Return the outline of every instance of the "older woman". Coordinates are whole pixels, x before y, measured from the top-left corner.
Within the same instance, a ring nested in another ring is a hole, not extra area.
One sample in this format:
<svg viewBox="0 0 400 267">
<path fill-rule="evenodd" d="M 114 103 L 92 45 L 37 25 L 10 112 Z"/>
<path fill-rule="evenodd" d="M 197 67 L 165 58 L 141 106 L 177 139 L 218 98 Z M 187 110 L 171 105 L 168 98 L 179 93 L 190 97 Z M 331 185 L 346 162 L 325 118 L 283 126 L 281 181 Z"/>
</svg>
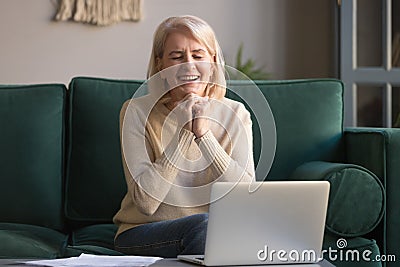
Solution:
<svg viewBox="0 0 400 267">
<path fill-rule="evenodd" d="M 254 180 L 254 168 L 252 146 L 252 124 L 249 113 L 242 104 L 224 97 L 226 89 L 224 73 L 224 59 L 212 28 L 205 21 L 193 16 L 169 17 L 160 24 L 155 33 L 148 71 L 149 94 L 126 102 L 121 110 L 121 143 L 123 154 L 123 163 L 128 190 L 114 219 L 119 228 L 115 238 L 115 249 L 127 254 L 175 257 L 180 254 L 203 254 L 207 224 L 208 203 L 217 199 L 210 199 L 210 187 L 215 182 L 248 182 Z"/>
</svg>

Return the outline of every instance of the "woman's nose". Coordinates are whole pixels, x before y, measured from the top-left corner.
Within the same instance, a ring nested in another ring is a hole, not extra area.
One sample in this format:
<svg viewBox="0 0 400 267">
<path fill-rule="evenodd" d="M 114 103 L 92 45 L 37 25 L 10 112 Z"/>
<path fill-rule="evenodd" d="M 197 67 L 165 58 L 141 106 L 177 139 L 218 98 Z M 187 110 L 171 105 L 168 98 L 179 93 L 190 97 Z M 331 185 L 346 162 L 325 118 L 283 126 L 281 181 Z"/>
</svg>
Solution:
<svg viewBox="0 0 400 267">
<path fill-rule="evenodd" d="M 184 68 L 189 70 L 195 68 L 195 64 L 193 59 L 190 57 L 185 57 L 183 65 Z"/>
<path fill-rule="evenodd" d="M 185 55 L 184 58 L 184 62 L 190 63 L 195 61 L 193 59 L 190 55 Z"/>
</svg>

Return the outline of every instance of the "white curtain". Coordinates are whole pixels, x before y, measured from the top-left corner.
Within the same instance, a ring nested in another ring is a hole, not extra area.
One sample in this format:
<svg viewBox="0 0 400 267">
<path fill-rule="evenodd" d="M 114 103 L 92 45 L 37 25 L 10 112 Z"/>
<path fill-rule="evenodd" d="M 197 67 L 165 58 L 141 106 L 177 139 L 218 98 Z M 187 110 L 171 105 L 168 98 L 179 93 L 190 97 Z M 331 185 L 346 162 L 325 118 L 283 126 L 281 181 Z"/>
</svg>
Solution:
<svg viewBox="0 0 400 267">
<path fill-rule="evenodd" d="M 127 20 L 132 21 L 139 21 L 142 15 L 141 8 L 142 0 L 60 0 L 58 10 L 55 19 L 59 21 L 73 20 L 78 22 L 94 24 L 100 26 L 106 26 Z"/>
</svg>

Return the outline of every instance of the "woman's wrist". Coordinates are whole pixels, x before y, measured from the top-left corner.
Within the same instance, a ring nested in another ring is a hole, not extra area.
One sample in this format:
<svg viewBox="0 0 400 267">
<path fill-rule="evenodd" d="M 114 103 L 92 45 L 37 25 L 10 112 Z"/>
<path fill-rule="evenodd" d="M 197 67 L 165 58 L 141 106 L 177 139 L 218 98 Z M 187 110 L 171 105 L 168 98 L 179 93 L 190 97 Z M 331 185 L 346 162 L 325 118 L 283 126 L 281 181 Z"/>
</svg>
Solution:
<svg viewBox="0 0 400 267">
<path fill-rule="evenodd" d="M 195 134 L 196 139 L 200 139 L 201 138 L 209 132 L 211 130 L 206 129 L 208 130 L 202 130 L 194 132 L 194 136 Z"/>
</svg>

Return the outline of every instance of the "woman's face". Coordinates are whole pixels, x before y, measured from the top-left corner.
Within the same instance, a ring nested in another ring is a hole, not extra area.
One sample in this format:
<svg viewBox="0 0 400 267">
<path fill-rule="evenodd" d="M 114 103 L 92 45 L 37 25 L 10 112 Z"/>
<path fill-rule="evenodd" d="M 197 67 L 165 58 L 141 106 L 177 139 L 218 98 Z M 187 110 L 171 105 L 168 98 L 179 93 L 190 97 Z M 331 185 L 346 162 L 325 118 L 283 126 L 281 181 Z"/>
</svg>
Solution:
<svg viewBox="0 0 400 267">
<path fill-rule="evenodd" d="M 166 40 L 164 53 L 162 58 L 157 60 L 162 69 L 161 76 L 162 78 L 167 80 L 172 101 L 178 101 L 182 99 L 188 94 L 195 94 L 201 96 L 205 96 L 205 91 L 212 72 L 213 64 L 209 64 L 215 62 L 214 56 L 210 54 L 205 46 L 197 41 L 187 30 L 179 30 L 169 34 Z"/>
</svg>

